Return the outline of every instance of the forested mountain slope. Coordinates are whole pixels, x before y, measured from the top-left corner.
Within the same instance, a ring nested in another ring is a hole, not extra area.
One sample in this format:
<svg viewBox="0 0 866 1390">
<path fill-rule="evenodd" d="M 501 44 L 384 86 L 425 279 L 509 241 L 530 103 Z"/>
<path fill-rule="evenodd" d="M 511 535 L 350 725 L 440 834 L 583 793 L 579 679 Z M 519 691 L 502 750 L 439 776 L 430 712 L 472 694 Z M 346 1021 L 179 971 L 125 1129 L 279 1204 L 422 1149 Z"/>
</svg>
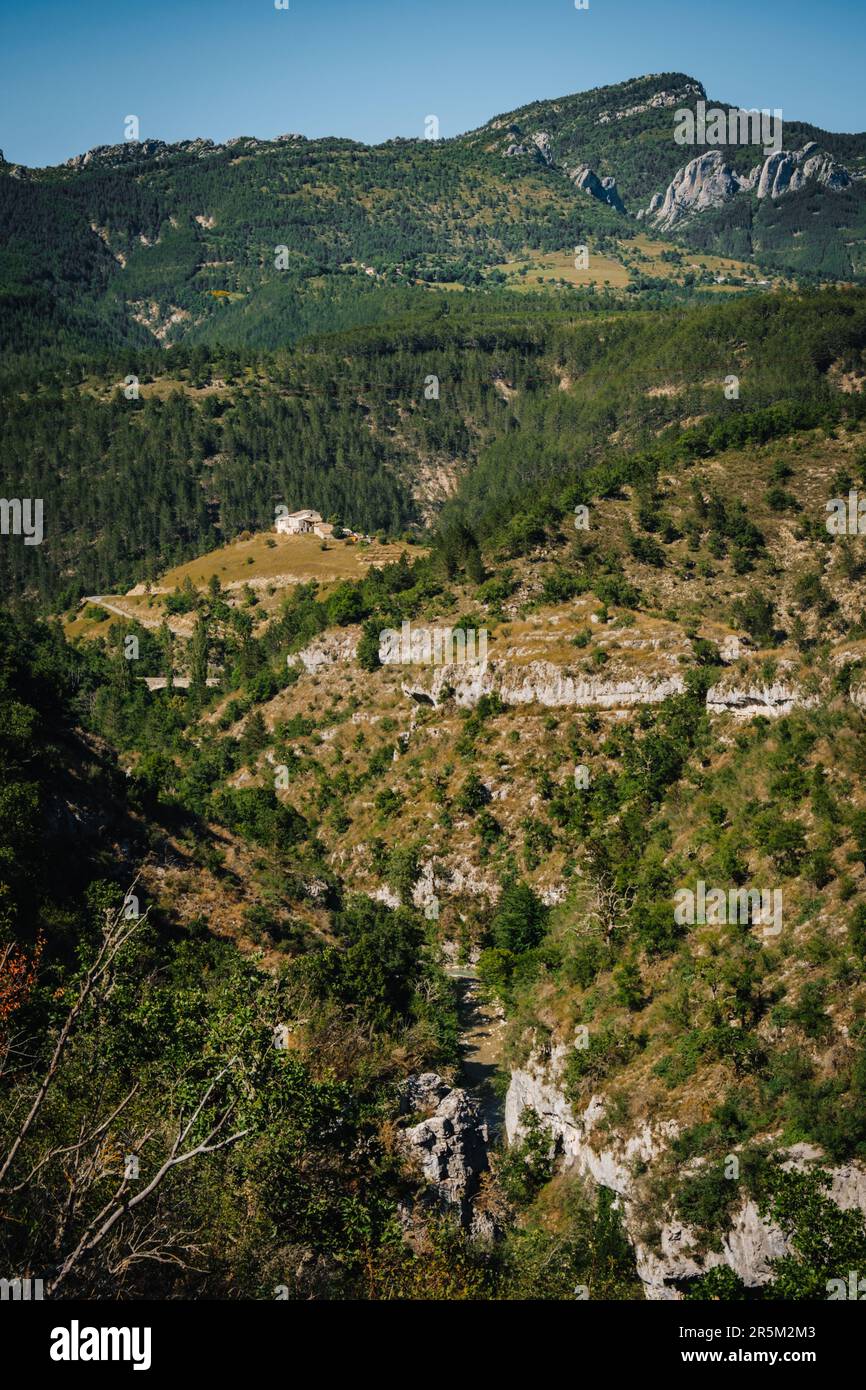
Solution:
<svg viewBox="0 0 866 1390">
<path fill-rule="evenodd" d="M 133 399 L 123 384 L 134 357 L 115 359 L 113 371 L 70 365 L 63 387 L 32 369 L 10 374 L 1 468 L 9 495 L 44 497 L 44 543 L 3 547 L 0 560 L 9 589 L 56 607 L 70 607 L 84 594 L 116 592 L 238 534 L 272 526 L 277 507 L 312 506 L 353 530 L 400 535 L 416 531 L 447 502 L 445 515 L 487 539 L 505 528 L 516 538 L 543 531 L 551 517 L 583 500 L 586 488 L 639 479 L 664 461 L 712 454 L 727 445 L 775 437 L 793 426 L 832 422 L 857 405 L 864 339 L 863 294 L 822 291 L 805 296 L 752 296 L 713 306 L 615 314 L 600 304 L 576 317 L 540 304 L 520 315 L 466 300 L 448 310 L 313 342 L 273 356 L 177 349 L 169 356 L 143 356 Z"/>
<path fill-rule="evenodd" d="M 216 1076 L 196 1137 L 206 1141 L 226 1110 L 238 1139 L 212 1158 L 165 1178 L 156 1208 L 117 1225 L 107 1250 L 127 1294 L 165 1293 L 167 1276 L 146 1259 L 129 1260 L 143 1238 L 172 1261 L 175 1294 L 324 1296 L 567 1297 L 583 1282 L 595 1297 L 640 1297 L 639 1270 L 684 1288 L 722 1259 L 709 1291 L 736 1299 L 755 1279 L 767 1297 L 809 1297 L 864 1243 L 855 1215 L 840 1226 L 813 1175 L 809 1199 L 773 1162 L 799 1143 L 849 1186 L 862 1158 L 863 828 L 857 777 L 866 592 L 855 540 L 834 542 L 824 527 L 825 500 L 861 483 L 866 450 L 858 395 L 839 391 L 840 415 L 817 423 L 781 418 L 765 440 L 724 438 L 601 493 L 585 480 L 589 530 L 550 518 L 543 535 L 514 527 L 480 553 L 467 528 L 447 527 L 433 555 L 327 589 L 294 586 L 277 614 L 215 583 L 193 595 L 193 636 L 171 642 L 123 622 L 72 651 L 39 627 L 4 628 L 7 943 L 18 972 L 3 1001 L 8 1037 L 59 1023 L 102 938 L 104 905 L 131 889 L 147 919 L 124 944 L 110 997 L 94 994 L 16 1164 L 41 1163 L 39 1180 L 13 1197 L 28 1237 L 13 1244 L 16 1263 L 54 1269 L 116 1176 L 108 1153 L 76 1180 L 76 1218 L 58 1237 L 68 1188 L 52 1149 L 72 1140 L 80 1114 L 105 1118 L 137 1087 L 110 1131 L 114 1148 L 154 1172 L 185 1098 L 200 1099 Z M 458 1074 L 457 1021 L 442 967 L 444 948 L 470 959 L 509 1019 L 503 1062 L 525 1107 L 511 1149 L 496 1148 L 471 1209 L 500 1234 L 490 1245 L 426 1216 L 406 1246 L 397 1213 L 419 1199 L 418 1180 L 401 1147 L 401 1079 L 411 1072 Z M 554 1177 L 549 1145 L 564 1142 L 542 1106 L 533 1120 L 531 1077 L 565 1046 L 566 1068 L 544 1080 L 578 1116 L 589 1101 L 605 1122 L 591 1140 L 606 1163 L 637 1133 L 667 1134 L 616 1218 L 601 1188 L 596 1210 L 573 1174 Z M 381 664 L 381 630 L 456 623 L 488 630 L 487 685 L 470 669 Z M 759 922 L 685 925 L 673 916 L 674 892 L 694 882 L 772 885 L 783 894 L 782 931 L 766 936 Z M 722 1241 L 745 1201 L 782 1224 L 794 1242 L 782 1267 L 726 1258 Z M 105 1262 L 83 1251 L 60 1276 L 69 1291 L 99 1293 Z M 57 865 L 77 845 L 76 874 L 41 877 L 38 897 L 19 892 L 42 858 L 45 835 Z M 150 693 L 136 673 L 150 664 L 193 673 L 190 689 Z M 45 1058 L 13 1074 L 7 1144 Z M 686 1224 L 690 1265 L 655 1255 L 662 1225 Z M 270 1043 L 276 1027 L 288 1027 L 288 1052 Z M 799 1255 L 820 1239 L 823 1262 Z M 734 1152 L 742 1179 L 725 1176 Z"/>
<path fill-rule="evenodd" d="M 343 139 L 308 140 L 297 134 L 266 140 L 240 137 L 220 147 L 201 139 L 168 146 L 157 139 L 100 148 L 57 168 L 38 170 L 0 163 L 0 328 L 4 349 L 15 352 L 202 340 L 271 347 L 313 332 L 379 320 L 412 306 L 435 286 L 494 292 L 507 266 L 530 252 L 571 254 L 577 244 L 620 255 L 644 224 L 637 217 L 699 150 L 674 141 L 675 112 L 711 103 L 698 80 L 668 72 L 522 108 L 462 137 L 399 139 L 371 148 Z M 802 278 L 852 279 L 863 273 L 859 250 L 864 223 L 864 136 L 830 134 L 798 121 L 785 122 L 785 149 L 798 150 L 812 142 L 841 171 L 830 189 L 817 176 L 784 196 L 759 199 L 757 187 L 664 232 L 700 251 L 729 255 Z M 733 173 L 745 175 L 765 158 L 762 148 L 731 143 L 717 146 L 718 156 Z"/>
<path fill-rule="evenodd" d="M 49 1296 L 304 1299 L 818 1298 L 866 1262 L 866 799 L 861 791 L 866 710 L 866 290 L 861 284 L 865 140 L 787 121 L 778 197 L 766 190 L 764 155 L 732 143 L 682 181 L 694 152 L 671 139 L 675 110 L 710 100 L 695 78 L 669 72 L 522 108 L 448 141 L 250 140 L 110 145 L 47 171 L 0 164 L 0 337 L 2 341 L 0 716 L 0 1237 L 4 1268 L 45 1278 Z M 276 516 L 305 508 L 322 513 L 318 533 L 277 535 Z M 22 500 L 41 505 L 38 544 L 15 521 Z M 584 242 L 599 270 L 584 277 L 574 252 Z"/>
</svg>

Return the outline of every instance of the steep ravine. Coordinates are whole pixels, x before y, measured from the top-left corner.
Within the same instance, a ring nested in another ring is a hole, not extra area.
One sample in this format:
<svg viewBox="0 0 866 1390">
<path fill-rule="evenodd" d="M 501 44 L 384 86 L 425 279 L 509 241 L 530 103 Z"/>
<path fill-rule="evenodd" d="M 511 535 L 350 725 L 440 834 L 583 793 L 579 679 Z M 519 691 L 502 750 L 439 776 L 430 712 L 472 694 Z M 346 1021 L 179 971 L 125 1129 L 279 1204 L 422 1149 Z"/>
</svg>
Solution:
<svg viewBox="0 0 866 1390">
<path fill-rule="evenodd" d="M 497 1006 L 484 998 L 477 975 L 471 966 L 448 966 L 446 973 L 454 980 L 458 995 L 458 1011 L 460 1023 L 461 1077 L 464 1087 L 479 1103 L 492 1143 L 498 1138 L 504 1123 L 504 1101 L 493 1086 L 501 1061 L 505 1022 L 504 1016 Z"/>
<path fill-rule="evenodd" d="M 511 1071 L 504 1107 L 493 1083 L 502 1060 L 506 1021 L 500 1009 L 484 999 L 473 967 L 452 965 L 446 969 L 458 990 L 462 1061 L 459 1087 L 451 1087 L 433 1072 L 410 1078 L 403 1088 L 403 1110 L 418 1121 L 404 1131 L 405 1140 L 426 1179 L 430 1204 L 455 1212 L 469 1235 L 490 1240 L 497 1230 L 477 1200 L 493 1143 L 511 1144 L 521 1139 L 526 1111 L 534 1112 L 549 1132 L 558 1167 L 591 1186 L 607 1188 L 616 1195 L 626 1234 L 634 1249 L 637 1269 L 649 1300 L 675 1300 L 681 1297 L 677 1285 L 722 1264 L 730 1267 L 748 1288 L 758 1288 L 772 1278 L 772 1261 L 789 1252 L 784 1233 L 762 1217 L 754 1201 L 746 1195 L 736 1207 L 719 1249 L 706 1250 L 694 1232 L 676 1218 L 666 1219 L 650 1243 L 644 1231 L 640 1213 L 639 1175 L 651 1172 L 678 1133 L 677 1123 L 644 1124 L 630 1134 L 620 1134 L 605 1127 L 605 1099 L 594 1094 L 584 1109 L 577 1112 L 560 1087 L 560 1078 L 566 1055 L 565 1043 Z M 833 1180 L 829 1194 L 843 1209 L 857 1207 L 866 1213 L 866 1168 L 857 1164 L 825 1165 Z M 804 1167 L 823 1159 L 820 1150 L 804 1143 L 787 1148 L 785 1166 Z"/>
<path fill-rule="evenodd" d="M 762 1217 L 755 1202 L 746 1195 L 736 1207 L 719 1249 L 707 1250 L 694 1232 L 676 1218 L 665 1219 L 650 1242 L 643 1229 L 638 1175 L 650 1174 L 678 1133 L 677 1122 L 645 1123 L 628 1135 L 607 1129 L 604 1096 L 593 1095 L 584 1109 L 577 1112 L 561 1088 L 560 1079 L 568 1048 L 562 1041 L 543 1057 L 534 1054 L 522 1067 L 512 1069 L 504 1107 L 493 1083 L 502 1060 L 506 1021 L 499 1007 L 484 1000 L 474 968 L 452 964 L 446 968 L 458 991 L 462 1062 L 459 1086 L 451 1086 L 434 1072 L 409 1077 L 401 1091 L 401 1111 L 412 1118 L 403 1139 L 427 1183 L 424 1204 L 455 1213 L 466 1231 L 475 1238 L 494 1239 L 498 1230 L 479 1199 L 492 1145 L 501 1142 L 510 1145 L 522 1137 L 526 1111 L 534 1112 L 549 1132 L 558 1168 L 591 1186 L 607 1188 L 616 1195 L 626 1235 L 634 1248 L 637 1270 L 649 1300 L 675 1300 L 681 1297 L 677 1285 L 722 1264 L 730 1267 L 748 1288 L 758 1288 L 772 1278 L 772 1261 L 789 1252 L 784 1233 Z M 829 1194 L 843 1210 L 856 1207 L 866 1213 L 866 1167 L 853 1163 L 834 1166 L 822 1163 L 833 1179 Z M 806 1167 L 823 1159 L 820 1150 L 804 1143 L 785 1149 L 785 1166 Z"/>
<path fill-rule="evenodd" d="M 445 968 L 457 991 L 461 1060 L 459 1084 L 452 1087 L 437 1073 L 414 1074 L 402 1084 L 400 1098 L 401 1113 L 412 1118 L 403 1132 L 403 1144 L 428 1184 L 421 1204 L 456 1214 L 463 1228 L 474 1237 L 491 1240 L 497 1232 L 492 1218 L 476 1204 L 489 1163 L 489 1146 L 499 1138 L 504 1120 L 503 1102 L 492 1085 L 499 1066 L 505 1021 L 500 1009 L 480 996 L 478 977 L 472 967 L 452 963 Z M 403 1211 L 408 1223 L 411 1219 L 411 1203 Z"/>
</svg>

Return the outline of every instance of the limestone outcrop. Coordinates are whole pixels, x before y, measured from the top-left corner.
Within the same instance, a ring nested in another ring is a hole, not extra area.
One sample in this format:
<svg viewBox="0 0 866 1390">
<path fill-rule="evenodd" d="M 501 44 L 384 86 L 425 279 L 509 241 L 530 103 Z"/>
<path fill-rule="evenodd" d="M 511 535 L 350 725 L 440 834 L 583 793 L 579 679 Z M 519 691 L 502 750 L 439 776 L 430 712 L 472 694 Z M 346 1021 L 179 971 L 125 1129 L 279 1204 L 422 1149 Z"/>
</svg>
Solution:
<svg viewBox="0 0 866 1390">
<path fill-rule="evenodd" d="M 554 166 L 555 162 L 548 133 L 541 131 L 532 135 L 527 143 L 514 141 L 508 145 L 505 151 L 506 156 L 511 157 L 529 154 L 541 159 L 543 163 L 550 167 Z"/>
<path fill-rule="evenodd" d="M 662 229 L 669 229 L 688 216 L 725 205 L 741 192 L 752 190 L 759 199 L 775 199 L 800 190 L 812 181 L 831 192 L 837 192 L 851 185 L 851 174 L 814 142 L 809 142 L 801 150 L 773 152 L 747 175 L 739 174 L 727 163 L 719 150 L 708 150 L 696 156 L 677 171 L 664 194 L 655 194 L 642 215 Z"/>
<path fill-rule="evenodd" d="M 795 686 L 782 682 L 776 682 L 769 685 L 737 686 L 722 684 L 713 685 L 707 692 L 706 701 L 708 712 L 716 714 L 732 713 L 738 719 L 752 718 L 758 715 L 773 718 L 790 714 L 796 708 L 812 708 L 818 703 L 818 696 L 805 694 Z"/>
<path fill-rule="evenodd" d="M 622 212 L 627 211 L 618 192 L 615 179 L 611 176 L 599 178 L 588 165 L 584 164 L 568 172 L 576 187 L 598 200 L 607 204 L 616 210 Z"/>
<path fill-rule="evenodd" d="M 325 634 L 315 639 L 300 652 L 292 655 L 287 659 L 290 666 L 301 665 L 306 672 L 313 674 L 321 668 L 342 662 L 352 661 L 355 657 L 357 646 L 357 637 L 347 633 L 330 635 Z"/>
<path fill-rule="evenodd" d="M 661 701 L 684 690 L 684 684 L 679 676 L 657 679 L 637 675 L 621 680 L 604 680 L 596 677 L 573 674 L 566 669 L 545 661 L 518 663 L 488 661 L 484 663 L 452 663 L 432 668 L 403 682 L 404 693 L 421 703 L 437 706 L 450 697 L 461 707 L 473 707 L 483 695 L 496 693 L 505 704 L 515 706 L 537 703 L 549 707 L 578 707 L 623 708 Z"/>
<path fill-rule="evenodd" d="M 637 1269 L 649 1300 L 672 1300 L 681 1298 L 676 1283 L 699 1276 L 717 1265 L 728 1265 L 748 1288 L 758 1288 L 772 1278 L 772 1261 L 789 1253 L 784 1232 L 762 1217 L 754 1201 L 747 1197 L 737 1206 L 718 1250 L 704 1250 L 696 1234 L 678 1219 L 666 1219 L 651 1246 L 644 1236 L 638 1214 L 636 1174 L 650 1170 L 679 1132 L 673 1120 L 655 1126 L 645 1124 L 633 1134 L 617 1139 L 598 1131 L 606 1109 L 602 1096 L 593 1096 L 583 1111 L 576 1112 L 560 1088 L 559 1080 L 567 1047 L 560 1043 L 543 1059 L 534 1056 L 524 1067 L 513 1070 L 506 1100 L 505 1129 L 509 1144 L 521 1137 L 525 1110 L 534 1111 L 547 1128 L 562 1167 L 616 1193 L 625 1231 L 634 1249 Z M 822 1164 L 832 1176 L 829 1194 L 841 1208 L 866 1210 L 866 1169 L 854 1163 L 832 1167 Z M 800 1143 L 785 1150 L 785 1166 L 803 1168 L 823 1159 L 819 1149 Z"/>
<path fill-rule="evenodd" d="M 419 1121 L 402 1132 L 402 1142 L 407 1152 L 420 1169 L 434 1202 L 443 1210 L 455 1212 L 465 1230 L 478 1234 L 485 1233 L 485 1222 L 474 1210 L 474 1200 L 480 1189 L 481 1177 L 488 1167 L 488 1129 L 479 1103 L 464 1089 L 450 1087 L 437 1073 L 424 1073 L 408 1078 L 401 1089 L 400 1102 L 401 1112 L 408 1115 L 426 1112 Z"/>
<path fill-rule="evenodd" d="M 679 674 L 633 675 L 609 679 L 577 673 L 543 660 L 522 663 L 490 660 L 484 663 L 452 663 L 426 668 L 412 668 L 413 674 L 402 682 L 403 693 L 419 703 L 437 707 L 451 698 L 458 707 L 471 708 L 485 695 L 495 694 L 509 707 L 536 704 L 551 708 L 573 707 L 577 708 L 620 709 L 658 703 L 685 690 L 685 683 Z M 820 696 L 806 693 L 795 684 L 780 680 L 767 684 L 735 684 L 728 680 L 712 685 L 706 695 L 707 712 L 718 715 L 731 714 L 740 720 L 760 716 L 775 718 L 790 714 L 794 709 L 816 707 Z M 857 703 L 866 704 L 860 688 L 851 696 Z"/>
<path fill-rule="evenodd" d="M 749 180 L 741 177 L 726 164 L 720 152 L 713 150 L 698 155 L 676 172 L 659 204 L 656 196 L 650 204 L 650 214 L 660 227 L 669 228 L 674 226 L 686 216 L 706 210 L 723 206 L 744 189 L 749 187 Z"/>
<path fill-rule="evenodd" d="M 758 176 L 756 190 L 758 198 L 770 197 L 775 199 L 786 193 L 796 191 L 812 180 L 831 191 L 838 191 L 850 185 L 851 178 L 847 170 L 837 163 L 814 142 L 810 142 L 800 150 L 773 152 L 765 162 Z"/>
</svg>

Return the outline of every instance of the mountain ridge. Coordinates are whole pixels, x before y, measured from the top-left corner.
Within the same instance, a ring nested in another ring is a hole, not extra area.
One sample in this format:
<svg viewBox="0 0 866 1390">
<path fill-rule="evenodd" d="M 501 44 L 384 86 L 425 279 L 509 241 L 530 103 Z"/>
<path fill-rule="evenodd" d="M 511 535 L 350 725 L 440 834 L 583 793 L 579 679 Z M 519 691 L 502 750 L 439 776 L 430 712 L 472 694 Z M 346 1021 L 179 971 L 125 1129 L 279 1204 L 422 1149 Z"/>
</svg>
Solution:
<svg viewBox="0 0 866 1390">
<path fill-rule="evenodd" d="M 241 145 L 262 149 L 293 143 L 317 146 L 342 145 L 368 151 L 385 149 L 392 145 L 430 143 L 424 136 L 393 135 L 382 141 L 368 142 L 334 132 L 323 136 L 308 136 L 300 132 L 288 132 L 270 136 L 257 136 L 240 133 L 221 141 L 202 135 L 170 141 L 154 136 L 140 140 L 95 145 L 54 164 L 32 166 L 6 159 L 0 149 L 0 164 L 34 174 L 88 167 L 90 156 L 101 154 L 122 155 L 121 163 L 168 154 L 195 154 L 201 156 L 224 153 Z M 648 84 L 659 82 L 666 84 L 659 92 L 651 93 L 649 100 L 625 111 L 601 114 L 617 120 L 651 109 L 672 109 L 678 101 L 705 100 L 708 105 L 739 110 L 737 103 L 709 99 L 704 83 L 683 71 L 639 75 L 593 88 L 552 97 L 539 97 L 514 108 L 496 113 L 480 125 L 455 134 L 438 138 L 436 143 L 445 145 L 470 140 L 502 127 L 504 123 L 550 111 L 557 114 L 573 105 L 604 97 L 610 99 L 643 93 Z M 808 131 L 817 142 L 826 141 L 866 140 L 866 132 L 834 132 L 810 122 L 796 119 L 788 122 L 799 131 Z"/>
<path fill-rule="evenodd" d="M 745 186 L 757 162 L 753 146 L 716 145 L 732 196 L 710 197 L 665 222 L 637 216 L 668 191 L 695 151 L 674 141 L 674 112 L 705 100 L 705 86 L 685 73 L 661 73 L 518 107 L 465 134 L 442 139 L 398 137 L 373 147 L 344 138 L 285 134 L 268 141 L 241 135 L 219 145 L 201 137 L 172 144 L 156 140 L 99 147 L 46 170 L 0 165 L 0 333 L 8 351 L 49 351 L 62 343 L 92 349 L 207 340 L 268 347 L 314 333 L 382 320 L 434 291 L 496 291 L 543 284 L 545 293 L 568 293 L 566 270 L 583 246 L 600 269 L 578 285 L 617 292 L 608 261 L 618 263 L 619 294 L 671 294 L 659 275 L 636 273 L 630 244 L 649 223 L 669 239 L 668 260 L 679 248 L 756 265 L 752 283 L 777 277 L 848 282 L 866 274 L 866 135 L 826 136 L 803 122 L 785 123 L 785 146 L 799 152 L 820 139 L 819 154 L 788 179 L 783 197 L 759 199 L 759 187 Z M 560 275 L 527 279 L 534 259 L 559 255 Z M 811 173 L 827 168 L 837 184 L 831 192 Z"/>
</svg>

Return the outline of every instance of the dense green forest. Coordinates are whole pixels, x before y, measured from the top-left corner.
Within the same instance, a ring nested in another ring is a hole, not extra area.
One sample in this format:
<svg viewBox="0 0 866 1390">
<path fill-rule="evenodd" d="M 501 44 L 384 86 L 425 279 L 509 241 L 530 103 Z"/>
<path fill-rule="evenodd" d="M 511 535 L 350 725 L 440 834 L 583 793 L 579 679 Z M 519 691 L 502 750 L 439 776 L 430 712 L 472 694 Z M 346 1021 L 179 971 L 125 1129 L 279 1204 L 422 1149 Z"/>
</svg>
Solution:
<svg viewBox="0 0 866 1390">
<path fill-rule="evenodd" d="M 574 389 L 528 402 L 518 429 L 491 444 L 467 478 L 456 506 L 484 536 L 539 534 L 551 517 L 587 500 L 591 493 L 654 475 L 660 468 L 702 459 L 739 443 L 760 443 L 798 428 L 862 415 L 862 397 L 843 398 L 826 376 L 830 365 L 861 369 L 866 341 L 866 299 L 861 293 L 820 292 L 798 297 L 751 298 L 718 306 L 617 319 L 600 331 L 587 325 L 552 337 L 551 352 L 559 370 L 575 381 Z M 650 395 L 651 387 L 664 378 L 671 394 Z M 729 399 L 724 386 L 728 377 L 736 378 L 737 396 Z M 672 421 L 699 419 L 687 430 Z"/>
<path fill-rule="evenodd" d="M 412 490 L 413 470 L 423 457 L 467 464 L 491 437 L 514 426 L 513 415 L 494 387 L 501 376 L 527 392 L 536 390 L 547 375 L 538 368 L 549 318 L 521 320 L 502 312 L 470 321 L 462 314 L 433 313 L 380 330 L 369 328 L 270 357 L 179 348 L 170 359 L 118 359 L 114 383 L 103 371 L 97 383 L 80 366 L 65 387 L 45 384 L 37 373 L 9 378 L 2 470 L 8 495 L 45 498 L 45 543 L 38 547 L 3 547 L 4 582 L 55 607 L 69 607 L 83 594 L 124 587 L 249 529 L 269 529 L 277 506 L 311 506 L 355 529 L 400 534 L 420 519 Z M 142 375 L 140 398 L 128 400 L 122 385 L 134 365 Z M 440 383 L 440 399 L 425 399 L 425 381 L 434 375 Z M 148 396 L 148 384 L 168 377 L 169 394 Z"/>
<path fill-rule="evenodd" d="M 463 483 L 446 513 L 482 536 L 543 534 L 552 517 L 581 501 L 603 473 L 611 486 L 662 464 L 785 433 L 788 427 L 839 419 L 860 410 L 860 396 L 840 396 L 825 375 L 834 362 L 844 371 L 861 366 L 866 316 L 863 294 L 821 291 L 802 297 L 749 297 L 721 305 L 614 314 L 600 304 L 576 318 L 563 309 L 518 315 L 493 306 L 478 316 L 469 305 L 328 337 L 273 355 L 177 348 L 171 358 L 127 355 L 89 375 L 84 363 L 68 366 L 64 385 L 44 382 L 35 368 L 8 372 L 2 472 L 7 495 L 45 499 L 43 545 L 6 545 L 0 554 L 7 589 L 55 609 L 72 607 L 83 594 L 117 591 L 248 530 L 270 528 L 277 506 L 313 506 L 346 527 L 398 536 L 421 526 L 415 481 L 419 461 L 450 466 Z M 122 384 L 131 372 L 142 382 L 138 399 L 128 399 Z M 731 372 L 739 378 L 738 399 L 727 399 L 723 383 Z M 662 371 L 673 394 L 647 395 Z M 685 415 L 702 420 L 683 434 L 673 422 Z M 568 392 L 550 389 L 565 376 L 574 383 Z M 435 377 L 439 394 L 428 399 L 424 385 Z M 150 396 L 148 387 L 163 380 L 170 390 Z"/>
</svg>

